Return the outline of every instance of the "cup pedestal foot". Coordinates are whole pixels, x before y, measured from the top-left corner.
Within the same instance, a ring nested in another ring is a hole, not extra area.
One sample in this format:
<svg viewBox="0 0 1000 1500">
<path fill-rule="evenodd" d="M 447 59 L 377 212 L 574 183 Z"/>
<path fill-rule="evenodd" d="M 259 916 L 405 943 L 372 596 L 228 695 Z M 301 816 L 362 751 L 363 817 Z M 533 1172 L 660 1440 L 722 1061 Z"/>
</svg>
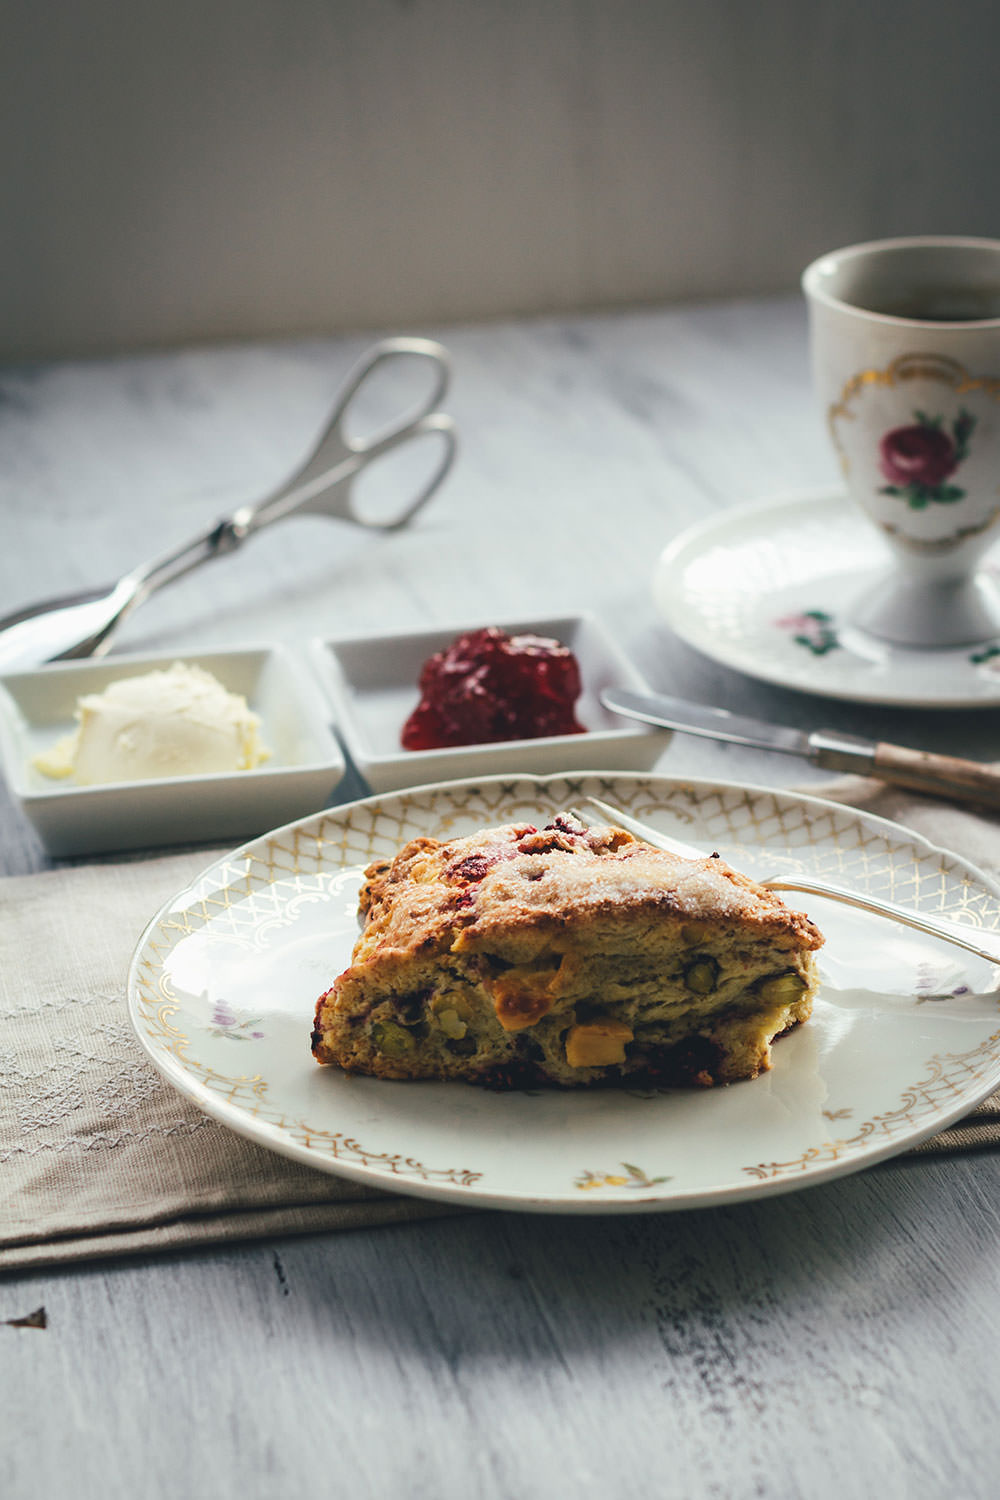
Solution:
<svg viewBox="0 0 1000 1500">
<path fill-rule="evenodd" d="M 927 649 L 944 649 L 975 645 L 1000 637 L 1000 591 L 990 577 L 980 574 L 957 580 L 932 582 L 924 578 L 915 579 L 898 572 L 888 572 L 858 600 L 851 611 L 851 624 L 871 635 L 899 646 Z"/>
</svg>

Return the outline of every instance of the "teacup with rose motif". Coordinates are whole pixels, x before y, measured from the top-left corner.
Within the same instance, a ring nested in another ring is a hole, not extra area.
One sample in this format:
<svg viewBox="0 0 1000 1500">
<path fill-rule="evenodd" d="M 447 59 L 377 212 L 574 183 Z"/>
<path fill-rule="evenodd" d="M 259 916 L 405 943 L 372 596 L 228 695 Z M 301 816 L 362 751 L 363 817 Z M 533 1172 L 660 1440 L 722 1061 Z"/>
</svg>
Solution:
<svg viewBox="0 0 1000 1500">
<path fill-rule="evenodd" d="M 850 495 L 885 537 L 896 566 L 855 605 L 852 624 L 899 646 L 942 648 L 984 641 L 1000 635 L 1000 590 L 979 564 L 1000 533 L 1000 241 L 964 237 L 926 236 L 862 244 L 831 252 L 814 261 L 802 275 L 809 309 L 814 380 Z"/>
</svg>

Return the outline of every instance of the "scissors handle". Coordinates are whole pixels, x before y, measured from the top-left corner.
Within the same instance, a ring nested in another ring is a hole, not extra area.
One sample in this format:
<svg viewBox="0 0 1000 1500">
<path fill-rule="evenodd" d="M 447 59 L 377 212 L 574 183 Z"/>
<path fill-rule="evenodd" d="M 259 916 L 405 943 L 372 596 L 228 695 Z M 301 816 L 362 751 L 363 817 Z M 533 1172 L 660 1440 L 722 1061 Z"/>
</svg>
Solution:
<svg viewBox="0 0 1000 1500">
<path fill-rule="evenodd" d="M 243 537 L 269 523 L 296 513 L 312 512 L 350 520 L 373 529 L 394 530 L 407 523 L 438 488 L 452 464 L 458 444 L 453 419 L 437 409 L 448 389 L 451 365 L 445 347 L 431 340 L 401 337 L 383 340 L 370 349 L 349 373 L 326 428 L 306 459 L 279 489 L 251 508 L 243 508 L 230 519 Z M 353 505 L 351 481 L 364 467 L 397 446 L 428 434 L 439 434 L 441 452 L 437 467 L 412 501 L 389 521 L 374 521 L 361 516 Z M 368 383 L 380 365 L 412 358 L 430 365 L 434 377 L 431 391 L 413 411 L 363 441 L 350 438 L 345 431 L 345 420 L 361 389 Z"/>
<path fill-rule="evenodd" d="M 340 431 L 342 440 L 356 451 L 366 451 L 379 438 L 395 433 L 401 436 L 408 431 L 412 423 L 435 412 L 447 394 L 450 378 L 450 360 L 445 347 L 433 340 L 406 337 L 384 339 L 366 352 L 347 376 L 338 403 L 330 420 L 330 428 Z M 409 419 L 402 419 L 369 442 L 351 444 L 343 437 L 342 424 L 345 416 L 360 390 L 370 379 L 379 365 L 397 360 L 401 356 L 411 356 L 429 364 L 434 375 L 433 389 Z M 323 446 L 321 441 L 315 453 Z M 312 458 L 307 462 L 311 468 Z"/>
<path fill-rule="evenodd" d="M 235 551 L 247 538 L 264 527 L 292 515 L 311 512 L 349 520 L 372 529 L 391 531 L 404 526 L 437 490 L 451 466 L 457 449 L 456 426 L 447 414 L 434 410 L 447 391 L 451 367 L 446 349 L 432 340 L 402 338 L 385 339 L 372 347 L 350 371 L 325 430 L 290 478 L 261 502 L 240 508 L 172 551 L 134 569 L 122 582 L 130 587 L 129 609 L 168 583 L 208 561 Z M 435 433 L 441 440 L 439 463 L 413 499 L 388 521 L 364 519 L 354 508 L 350 482 L 367 464 L 404 442 Z M 352 440 L 344 433 L 344 418 L 362 386 L 382 363 L 411 355 L 432 363 L 435 379 L 430 395 L 411 414 L 362 442 Z"/>
<path fill-rule="evenodd" d="M 434 409 L 446 394 L 450 370 L 444 347 L 428 340 L 395 337 L 375 345 L 349 374 L 324 433 L 291 478 L 257 505 L 245 506 L 170 551 L 136 567 L 108 589 L 87 590 L 77 595 L 47 600 L 0 619 L 0 659 L 7 670 L 33 667 L 44 661 L 104 654 L 118 625 L 153 592 L 207 562 L 236 550 L 257 529 L 290 515 L 309 510 L 352 520 L 362 525 L 388 531 L 403 526 L 434 493 L 450 468 L 456 449 L 455 425 L 447 415 Z M 389 521 L 368 520 L 353 508 L 351 480 L 367 464 L 405 441 L 435 434 L 440 440 L 439 464 L 414 499 Z M 343 430 L 344 416 L 358 392 L 379 364 L 400 357 L 417 356 L 430 362 L 435 376 L 431 393 L 415 411 L 363 442 L 350 440 Z"/>
</svg>

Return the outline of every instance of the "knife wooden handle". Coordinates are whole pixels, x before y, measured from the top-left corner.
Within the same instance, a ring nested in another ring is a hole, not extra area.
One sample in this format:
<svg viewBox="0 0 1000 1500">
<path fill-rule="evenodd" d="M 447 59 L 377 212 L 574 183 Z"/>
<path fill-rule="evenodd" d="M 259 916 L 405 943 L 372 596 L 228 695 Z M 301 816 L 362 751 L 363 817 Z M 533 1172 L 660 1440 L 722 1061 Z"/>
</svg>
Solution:
<svg viewBox="0 0 1000 1500">
<path fill-rule="evenodd" d="M 916 750 L 882 742 L 876 745 L 871 774 L 886 782 L 957 800 L 972 802 L 987 807 L 1000 809 L 1000 768 L 956 757 Z"/>
</svg>

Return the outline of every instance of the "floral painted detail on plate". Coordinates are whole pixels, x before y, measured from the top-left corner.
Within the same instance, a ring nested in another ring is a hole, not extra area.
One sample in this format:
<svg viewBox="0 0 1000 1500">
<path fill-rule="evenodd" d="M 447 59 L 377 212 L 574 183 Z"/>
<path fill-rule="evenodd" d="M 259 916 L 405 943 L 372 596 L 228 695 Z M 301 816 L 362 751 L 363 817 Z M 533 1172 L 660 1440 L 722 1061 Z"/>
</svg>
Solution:
<svg viewBox="0 0 1000 1500">
<path fill-rule="evenodd" d="M 948 972 L 940 969 L 929 963 L 922 963 L 917 967 L 916 982 L 916 1003 L 941 1002 L 973 994 L 972 988 L 968 983 L 962 982 L 955 984 Z"/>
<path fill-rule="evenodd" d="M 984 965 L 970 959 L 973 995 L 921 1008 L 914 1025 L 914 980 L 871 1005 L 883 988 L 865 915 L 838 908 L 826 922 L 831 950 L 841 954 L 851 990 L 825 984 L 812 1020 L 784 1042 L 771 1072 L 752 1082 L 719 1090 L 673 1090 L 640 1099 L 623 1090 L 492 1092 L 442 1083 L 398 1084 L 316 1067 L 308 1047 L 316 996 L 355 942 L 357 893 L 365 866 L 413 837 L 453 836 L 498 823 L 539 820 L 594 794 L 665 830 L 678 826 L 752 873 L 775 860 L 986 929 L 1000 925 L 998 894 L 973 868 L 901 828 L 819 799 L 736 784 L 592 773 L 557 777 L 486 777 L 365 799 L 286 826 L 215 862 L 153 918 L 135 954 L 129 977 L 129 1012 L 138 1040 L 165 1077 L 210 1117 L 293 1160 L 382 1189 L 472 1206 L 581 1214 L 650 1212 L 736 1202 L 852 1171 L 896 1152 L 978 1104 L 1000 1079 L 1000 1017 Z M 250 1051 L 231 1045 L 228 1027 L 266 1033 Z M 684 1152 L 668 1154 L 673 1175 L 659 1175 L 665 1140 L 684 1141 Z M 852 1123 L 833 1127 L 822 1112 L 832 1102 Z"/>
<path fill-rule="evenodd" d="M 747 1175 L 761 1181 L 773 1180 L 789 1174 L 796 1174 L 844 1159 L 864 1146 L 912 1132 L 920 1117 L 930 1109 L 939 1108 L 947 1099 L 967 1085 L 970 1073 L 977 1064 L 977 1048 L 969 1052 L 938 1055 L 930 1057 L 928 1070 L 919 1082 L 905 1089 L 899 1104 L 895 1109 L 867 1118 L 853 1136 L 829 1139 L 813 1145 L 793 1159 L 762 1161 L 742 1168 Z M 990 1037 L 990 1046 L 1000 1042 L 1000 1032 Z"/>
<path fill-rule="evenodd" d="M 822 656 L 833 650 L 838 649 L 841 643 L 838 636 L 833 616 L 823 610 L 813 609 L 780 617 L 774 622 L 776 627 L 790 633 L 794 642 L 817 656 Z"/>
<path fill-rule="evenodd" d="M 241 1019 L 236 1011 L 231 1008 L 226 1000 L 218 998 L 212 1003 L 211 1024 L 208 1035 L 244 1041 L 264 1039 L 264 1031 L 254 1029 L 260 1024 L 261 1018 Z"/>
<path fill-rule="evenodd" d="M 633 1164 L 623 1161 L 620 1165 L 624 1172 L 596 1173 L 586 1169 L 575 1179 L 574 1186 L 582 1191 L 606 1187 L 620 1187 L 628 1189 L 649 1188 L 672 1180 L 667 1176 L 650 1177 L 644 1170 Z"/>
<path fill-rule="evenodd" d="M 951 426 L 951 431 L 946 430 L 943 415 L 931 416 L 920 410 L 913 412 L 914 423 L 887 431 L 879 442 L 879 470 L 889 482 L 880 489 L 880 493 L 904 499 L 911 509 L 925 509 L 930 503 L 943 504 L 954 503 L 965 498 L 966 492 L 962 487 L 946 482 L 968 456 L 968 443 L 977 419 L 962 407 Z"/>
</svg>

